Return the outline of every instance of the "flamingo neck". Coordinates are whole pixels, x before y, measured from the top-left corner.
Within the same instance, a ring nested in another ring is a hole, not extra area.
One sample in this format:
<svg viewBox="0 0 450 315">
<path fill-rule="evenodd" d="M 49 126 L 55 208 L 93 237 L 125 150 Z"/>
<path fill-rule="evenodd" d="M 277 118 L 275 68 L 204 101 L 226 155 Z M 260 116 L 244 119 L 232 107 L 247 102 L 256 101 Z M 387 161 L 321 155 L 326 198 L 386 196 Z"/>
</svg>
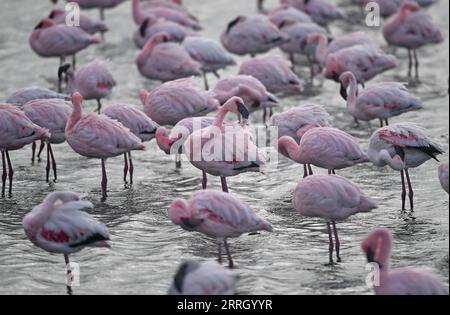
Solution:
<svg viewBox="0 0 450 315">
<path fill-rule="evenodd" d="M 229 108 L 226 104 L 220 108 L 217 115 L 213 125 L 217 127 L 222 127 L 224 123 L 225 118 L 229 111 Z"/>
<path fill-rule="evenodd" d="M 142 13 L 140 5 L 140 0 L 133 0 L 132 5 L 132 11 L 133 17 L 136 22 L 140 24 L 144 19 L 145 18 L 143 14 Z"/>
<path fill-rule="evenodd" d="M 349 85 L 349 91 L 347 101 L 347 107 L 350 113 L 354 113 L 354 111 L 356 111 L 357 98 L 358 90 L 358 84 L 355 78 L 352 78 Z"/>
<path fill-rule="evenodd" d="M 68 132 L 72 131 L 72 130 L 75 126 L 81 119 L 83 116 L 83 111 L 82 106 L 80 103 L 76 102 L 73 105 L 73 110 L 71 115 L 69 118 L 66 129 Z"/>
<path fill-rule="evenodd" d="M 293 138 L 289 137 L 282 137 L 279 141 L 279 151 L 284 155 L 297 162 L 301 162 L 302 158 L 301 157 L 301 150 L 300 146 Z"/>
<path fill-rule="evenodd" d="M 324 65 L 326 61 L 327 53 L 326 55 L 326 50 L 328 46 L 328 39 L 324 36 L 320 36 L 318 40 L 318 46 L 316 50 L 316 60 L 322 65 Z"/>
<path fill-rule="evenodd" d="M 146 44 L 140 53 L 137 59 L 137 63 L 140 65 L 144 65 L 145 63 L 152 53 L 154 48 L 157 44 L 156 40 L 155 38 L 151 38 Z"/>
</svg>

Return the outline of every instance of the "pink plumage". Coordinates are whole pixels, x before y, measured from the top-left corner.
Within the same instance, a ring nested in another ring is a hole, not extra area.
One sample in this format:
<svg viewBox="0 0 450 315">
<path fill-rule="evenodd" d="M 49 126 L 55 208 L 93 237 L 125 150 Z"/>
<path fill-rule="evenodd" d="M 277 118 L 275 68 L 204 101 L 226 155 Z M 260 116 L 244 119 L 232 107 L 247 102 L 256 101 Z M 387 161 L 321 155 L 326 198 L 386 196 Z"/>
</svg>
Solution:
<svg viewBox="0 0 450 315">
<path fill-rule="evenodd" d="M 309 15 L 315 23 L 320 25 L 325 26 L 334 21 L 340 19 L 344 19 L 346 16 L 344 12 L 333 3 L 328 0 L 281 0 L 281 3 L 293 6 L 303 11 Z"/>
<path fill-rule="evenodd" d="M 278 27 L 288 24 L 297 23 L 295 22 L 311 23 L 312 21 L 309 15 L 293 7 L 284 5 L 274 9 L 268 14 L 270 21 Z"/>
<path fill-rule="evenodd" d="M 443 189 L 448 193 L 449 193 L 449 164 L 447 163 L 443 163 L 439 166 L 438 173 L 440 182 Z"/>
<path fill-rule="evenodd" d="M 73 2 L 77 4 L 83 9 L 93 9 L 98 8 L 100 9 L 113 8 L 126 0 L 67 0 L 67 2 Z M 52 1 L 56 2 L 59 0 L 53 0 Z"/>
<path fill-rule="evenodd" d="M 217 239 L 220 245 L 224 242 L 228 256 L 230 267 L 234 266 L 233 265 L 226 241 L 227 238 L 235 238 L 245 233 L 260 231 L 272 231 L 272 225 L 256 214 L 254 210 L 237 198 L 230 194 L 222 192 L 204 190 L 193 194 L 189 200 L 177 199 L 172 202 L 169 211 L 169 216 L 174 224 L 179 225 L 185 230 L 199 232 L 209 237 Z M 219 248 L 219 259 L 221 262 L 221 253 Z"/>
<path fill-rule="evenodd" d="M 94 19 L 85 14 L 81 14 L 79 22 L 80 22 L 80 28 L 86 32 L 92 35 L 100 32 L 104 32 L 108 31 L 108 27 L 103 21 Z M 67 20 L 68 16 L 67 12 L 62 9 L 53 9 L 49 15 L 49 19 L 53 20 L 57 24 L 65 24 Z"/>
<path fill-rule="evenodd" d="M 34 86 L 22 88 L 14 92 L 7 98 L 6 103 L 14 105 L 21 107 L 30 101 L 41 99 L 61 99 L 63 100 L 68 99 L 68 96 L 49 90 L 50 89 Z"/>
<path fill-rule="evenodd" d="M 376 295 L 449 295 L 448 288 L 439 277 L 427 271 L 410 267 L 395 269 L 390 269 L 390 260 L 393 242 L 393 238 L 391 233 L 388 229 L 382 228 L 377 228 L 369 233 L 364 240 L 362 244 L 362 248 L 365 253 L 369 263 L 376 263 L 379 269 L 379 274 L 377 279 L 379 283 L 375 284 L 374 288 Z"/>
</svg>

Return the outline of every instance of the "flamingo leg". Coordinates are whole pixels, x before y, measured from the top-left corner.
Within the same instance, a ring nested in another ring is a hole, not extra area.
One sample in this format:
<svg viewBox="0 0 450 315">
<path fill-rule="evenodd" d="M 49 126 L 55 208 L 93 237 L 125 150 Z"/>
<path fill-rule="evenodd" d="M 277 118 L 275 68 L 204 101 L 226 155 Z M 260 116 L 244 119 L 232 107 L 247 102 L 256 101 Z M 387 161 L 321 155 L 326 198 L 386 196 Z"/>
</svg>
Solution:
<svg viewBox="0 0 450 315">
<path fill-rule="evenodd" d="M 9 173 L 8 175 L 9 179 L 9 196 L 12 196 L 12 188 L 14 172 L 10 158 L 9 153 L 8 151 L 5 151 L 7 161 L 8 165 Z"/>
<path fill-rule="evenodd" d="M 389 119 L 386 119 L 385 121 L 385 125 L 388 126 L 389 126 Z"/>
<path fill-rule="evenodd" d="M 73 294 L 72 289 L 70 284 L 72 283 L 73 279 L 72 270 L 70 269 L 70 265 L 69 256 L 66 254 L 64 254 L 64 256 L 66 267 L 66 274 L 67 280 L 66 282 L 67 292 L 70 296 L 71 295 Z"/>
<path fill-rule="evenodd" d="M 105 159 L 102 159 L 102 180 L 101 184 L 102 188 L 102 202 L 105 202 L 107 198 L 107 178 L 106 167 L 106 163 Z"/>
<path fill-rule="evenodd" d="M 222 188 L 223 192 L 224 192 L 228 193 L 229 191 L 227 183 L 226 178 L 221 176 L 221 180 Z"/>
<path fill-rule="evenodd" d="M 415 48 L 413 51 L 415 62 L 415 77 L 417 81 L 418 83 L 419 81 L 419 62 L 418 58 L 417 51 Z"/>
<path fill-rule="evenodd" d="M 176 161 L 175 160 L 176 168 L 178 169 L 182 167 L 181 157 L 180 153 L 177 153 L 175 157 Z"/>
<path fill-rule="evenodd" d="M 304 169 L 304 174 L 303 178 L 306 178 L 308 175 L 308 169 L 306 164 L 303 165 Z"/>
<path fill-rule="evenodd" d="M 293 53 L 292 52 L 289 56 L 289 58 L 291 62 L 292 66 L 292 69 L 295 73 L 295 57 Z"/>
<path fill-rule="evenodd" d="M 409 192 L 409 196 L 411 211 L 414 211 L 414 193 L 408 169 L 405 169 L 405 173 L 407 181 Z"/>
<path fill-rule="evenodd" d="M 98 114 L 102 113 L 101 112 L 102 107 L 101 100 L 99 99 L 97 99 L 98 108 L 97 109 Z"/>
<path fill-rule="evenodd" d="M 412 76 L 413 61 L 411 49 L 408 49 L 409 66 L 408 67 L 408 78 L 411 78 Z"/>
<path fill-rule="evenodd" d="M 43 141 L 42 140 L 40 146 L 37 157 L 38 158 L 38 162 L 41 162 L 41 157 L 40 157 L 42 153 L 44 148 L 45 148 L 45 142 Z"/>
<path fill-rule="evenodd" d="M 2 165 L 3 169 L 2 178 L 2 191 L 1 195 L 3 199 L 5 196 L 6 181 L 7 177 L 6 160 L 5 156 L 5 152 L 3 150 L 2 153 Z"/>
<path fill-rule="evenodd" d="M 222 264 L 222 243 L 223 242 L 219 241 L 218 246 L 218 260 L 219 264 Z"/>
<path fill-rule="evenodd" d="M 327 227 L 329 238 L 329 260 L 330 264 L 333 264 L 333 254 L 334 246 L 332 234 L 331 224 L 328 221 L 327 223 Z"/>
<path fill-rule="evenodd" d="M 133 185 L 134 166 L 132 159 L 131 152 L 128 152 L 129 163 L 130 169 L 129 167 L 130 179 L 130 184 Z"/>
<path fill-rule="evenodd" d="M 205 190 L 207 189 L 207 175 L 205 171 L 203 171 L 202 174 L 202 189 Z"/>
<path fill-rule="evenodd" d="M 105 13 L 103 8 L 101 8 L 100 11 L 100 17 L 101 21 L 105 21 Z M 105 38 L 105 32 L 101 32 L 101 36 L 102 42 Z"/>
<path fill-rule="evenodd" d="M 125 153 L 124 156 L 124 177 L 123 179 L 126 185 L 127 182 L 127 176 L 129 168 L 128 163 L 127 153 Z"/>
<path fill-rule="evenodd" d="M 357 128 L 361 127 L 360 126 L 359 120 L 355 117 L 354 116 L 355 127 Z"/>
<path fill-rule="evenodd" d="M 308 164 L 309 175 L 314 175 L 311 164 Z"/>
<path fill-rule="evenodd" d="M 57 168 L 56 161 L 54 155 L 53 150 L 50 143 L 47 144 L 47 145 L 49 149 L 50 155 L 50 157 L 52 161 L 52 168 L 54 176 L 54 180 L 56 183 L 57 179 Z"/>
<path fill-rule="evenodd" d="M 76 69 L 76 55 L 75 53 L 72 57 L 72 65 L 74 72 Z"/>
<path fill-rule="evenodd" d="M 224 241 L 224 245 L 226 252 L 229 263 L 229 267 L 230 269 L 234 268 L 234 263 L 232 258 L 231 255 L 230 251 L 229 246 L 226 239 Z"/>
<path fill-rule="evenodd" d="M 49 182 L 50 167 L 51 162 L 50 153 L 50 148 L 47 144 L 47 156 L 46 173 L 46 182 Z"/>
<path fill-rule="evenodd" d="M 216 71 L 215 71 L 213 72 L 212 72 L 217 79 L 221 79 L 221 78 L 220 74 Z"/>
<path fill-rule="evenodd" d="M 402 202 L 402 210 L 405 211 L 406 209 L 406 191 L 405 176 L 405 172 L 403 171 L 401 171 L 402 189 L 402 196 L 401 194 Z"/>
<path fill-rule="evenodd" d="M 36 149 L 37 146 L 35 141 L 33 141 L 32 146 L 32 157 L 31 159 L 33 165 L 35 161 Z"/>
<path fill-rule="evenodd" d="M 268 115 L 267 110 L 267 108 L 264 108 L 263 113 L 263 125 L 264 123 L 267 127 L 267 113 Z"/>
<path fill-rule="evenodd" d="M 380 118 L 379 120 L 380 122 L 380 126 L 381 128 L 384 127 L 384 123 L 383 119 Z"/>
<path fill-rule="evenodd" d="M 204 70 L 203 72 L 203 77 L 205 86 L 205 90 L 208 91 L 209 89 L 209 85 L 207 77 L 207 74 Z"/>
<path fill-rule="evenodd" d="M 337 260 L 337 262 L 341 262 L 342 261 L 340 255 L 340 242 L 338 234 L 338 231 L 336 226 L 336 222 L 334 221 L 332 221 L 333 231 L 334 229 L 335 244 Z"/>
<path fill-rule="evenodd" d="M 334 169 L 330 172 L 334 175 L 336 175 L 336 171 Z"/>
</svg>

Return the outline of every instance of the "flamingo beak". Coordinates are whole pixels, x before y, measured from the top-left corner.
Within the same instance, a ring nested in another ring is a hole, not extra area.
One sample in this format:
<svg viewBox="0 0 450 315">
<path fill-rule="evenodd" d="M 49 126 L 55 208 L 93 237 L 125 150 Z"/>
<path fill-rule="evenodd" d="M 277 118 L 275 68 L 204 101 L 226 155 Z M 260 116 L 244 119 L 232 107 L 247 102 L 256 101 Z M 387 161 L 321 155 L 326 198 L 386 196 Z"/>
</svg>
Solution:
<svg viewBox="0 0 450 315">
<path fill-rule="evenodd" d="M 242 116 L 244 119 L 248 120 L 250 115 L 250 113 L 246 106 L 242 103 L 238 103 L 237 106 L 239 112 Z"/>
<path fill-rule="evenodd" d="M 366 257 L 368 262 L 370 263 L 374 263 L 376 262 L 375 257 L 375 253 L 370 247 L 366 252 Z"/>
<path fill-rule="evenodd" d="M 347 101 L 348 96 L 347 89 L 343 86 L 345 85 L 341 84 L 340 94 L 345 101 Z"/>
</svg>

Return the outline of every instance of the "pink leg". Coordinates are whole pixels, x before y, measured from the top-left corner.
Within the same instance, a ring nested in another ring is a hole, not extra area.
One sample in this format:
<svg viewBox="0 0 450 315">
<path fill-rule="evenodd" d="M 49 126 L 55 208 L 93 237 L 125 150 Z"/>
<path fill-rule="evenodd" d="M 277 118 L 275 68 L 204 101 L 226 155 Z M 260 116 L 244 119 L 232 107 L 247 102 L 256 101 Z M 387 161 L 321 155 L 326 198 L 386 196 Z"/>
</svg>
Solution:
<svg viewBox="0 0 450 315">
<path fill-rule="evenodd" d="M 221 177 L 221 181 L 222 187 L 223 192 L 224 192 L 228 193 L 229 191 L 228 186 L 226 180 L 226 178 L 225 177 Z"/>
<path fill-rule="evenodd" d="M 126 185 L 127 181 L 127 176 L 129 168 L 128 164 L 128 160 L 127 153 L 125 153 L 124 156 L 124 175 L 123 180 L 125 183 Z"/>
<path fill-rule="evenodd" d="M 329 260 L 330 264 L 333 264 L 333 254 L 334 246 L 332 234 L 331 224 L 327 222 L 327 226 L 329 237 Z"/>
<path fill-rule="evenodd" d="M 234 268 L 234 263 L 232 259 L 228 244 L 226 240 L 224 240 L 224 246 L 226 250 L 226 252 L 228 259 L 229 263 L 229 267 L 230 269 Z"/>
<path fill-rule="evenodd" d="M 131 153 L 130 151 L 128 154 L 129 160 L 130 169 L 129 167 L 130 178 L 130 184 L 133 185 L 134 166 L 133 163 Z"/>
<path fill-rule="evenodd" d="M 2 179 L 2 191 L 1 195 L 3 199 L 5 196 L 6 183 L 7 175 L 7 169 L 6 162 L 5 153 L 6 152 L 2 151 L 2 164 L 3 168 Z"/>
<path fill-rule="evenodd" d="M 33 141 L 32 146 L 32 158 L 31 160 L 32 162 L 33 165 L 35 161 L 36 151 L 37 146 L 35 141 Z"/>
<path fill-rule="evenodd" d="M 37 157 L 38 158 L 38 162 L 42 161 L 41 160 L 41 155 L 45 147 L 45 142 L 43 141 L 42 140 L 40 146 Z"/>
<path fill-rule="evenodd" d="M 341 262 L 342 261 L 340 255 L 340 241 L 338 235 L 337 227 L 336 226 L 336 222 L 334 221 L 332 222 L 334 233 L 335 241 L 335 245 L 337 258 L 337 262 Z"/>
<path fill-rule="evenodd" d="M 54 180 L 56 183 L 57 179 L 57 168 L 56 161 L 54 155 L 53 150 L 50 143 L 47 144 L 47 145 L 49 149 L 51 161 L 52 161 L 52 168 L 54 176 Z"/>
<path fill-rule="evenodd" d="M 9 153 L 10 152 L 6 151 L 6 157 L 8 165 L 9 171 L 9 175 L 8 173 L 9 179 L 9 196 L 12 196 L 12 188 L 14 172 L 10 158 Z"/>
<path fill-rule="evenodd" d="M 105 159 L 102 159 L 102 180 L 101 184 L 102 188 L 102 202 L 105 202 L 107 198 L 107 181 L 106 167 L 106 163 Z"/>
<path fill-rule="evenodd" d="M 202 189 L 205 190 L 207 189 L 207 174 L 204 170 L 202 173 Z"/>
<path fill-rule="evenodd" d="M 410 205 L 411 211 L 414 211 L 414 192 L 412 186 L 411 180 L 410 178 L 409 171 L 407 168 L 405 171 L 409 191 L 409 195 Z"/>
<path fill-rule="evenodd" d="M 401 171 L 402 189 L 402 196 L 401 194 L 402 202 L 402 210 L 405 211 L 406 209 L 406 190 L 405 175 L 404 171 Z"/>
</svg>

